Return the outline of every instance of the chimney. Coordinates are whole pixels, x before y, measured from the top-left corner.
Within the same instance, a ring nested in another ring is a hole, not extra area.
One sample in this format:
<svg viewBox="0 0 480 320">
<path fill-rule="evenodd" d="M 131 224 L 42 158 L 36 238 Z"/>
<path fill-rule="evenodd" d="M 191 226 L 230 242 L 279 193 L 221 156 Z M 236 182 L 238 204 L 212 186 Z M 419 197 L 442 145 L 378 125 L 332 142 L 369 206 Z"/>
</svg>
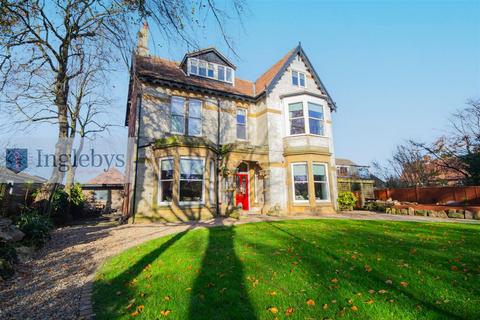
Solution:
<svg viewBox="0 0 480 320">
<path fill-rule="evenodd" d="M 138 55 L 144 56 L 148 56 L 149 54 L 148 45 L 149 35 L 149 31 L 148 24 L 145 22 L 142 27 L 138 33 L 137 52 Z"/>
</svg>

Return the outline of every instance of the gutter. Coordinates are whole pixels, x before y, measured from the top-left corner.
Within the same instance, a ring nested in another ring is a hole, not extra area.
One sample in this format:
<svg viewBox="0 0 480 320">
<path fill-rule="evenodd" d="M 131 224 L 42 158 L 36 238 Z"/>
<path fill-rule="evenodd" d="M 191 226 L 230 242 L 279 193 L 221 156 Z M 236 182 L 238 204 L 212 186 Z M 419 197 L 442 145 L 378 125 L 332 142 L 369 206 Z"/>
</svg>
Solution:
<svg viewBox="0 0 480 320">
<path fill-rule="evenodd" d="M 137 125 L 138 123 L 137 132 L 136 150 L 135 167 L 135 173 L 133 189 L 133 199 L 132 197 L 133 202 L 132 206 L 133 210 L 132 215 L 132 225 L 135 221 L 136 203 L 137 176 L 138 174 L 138 167 L 139 151 L 140 145 L 139 147 L 140 137 L 139 135 L 140 131 L 141 107 L 142 105 L 141 95 L 139 94 L 138 93 L 137 97 L 138 114 Z"/>
<path fill-rule="evenodd" d="M 217 167 L 217 172 L 215 176 L 216 182 L 216 215 L 220 217 L 220 207 L 219 203 L 220 197 L 219 190 L 220 192 L 220 183 L 219 174 L 221 158 L 221 153 L 220 134 L 221 116 L 220 107 L 221 109 L 220 102 L 220 101 L 217 97 L 217 149 L 218 147 L 216 163 L 217 161 L 216 169 Z"/>
</svg>

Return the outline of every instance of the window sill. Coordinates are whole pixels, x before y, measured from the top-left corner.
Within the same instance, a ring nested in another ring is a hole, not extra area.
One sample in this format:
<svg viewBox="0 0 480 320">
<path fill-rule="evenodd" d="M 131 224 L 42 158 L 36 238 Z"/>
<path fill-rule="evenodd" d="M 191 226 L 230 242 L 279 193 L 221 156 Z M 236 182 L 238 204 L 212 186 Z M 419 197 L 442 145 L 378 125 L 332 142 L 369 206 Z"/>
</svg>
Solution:
<svg viewBox="0 0 480 320">
<path fill-rule="evenodd" d="M 308 133 L 303 133 L 305 134 L 296 134 L 286 135 L 285 138 L 292 137 L 294 137 L 309 136 L 316 137 L 329 138 L 328 136 L 324 135 L 320 135 Z"/>
</svg>

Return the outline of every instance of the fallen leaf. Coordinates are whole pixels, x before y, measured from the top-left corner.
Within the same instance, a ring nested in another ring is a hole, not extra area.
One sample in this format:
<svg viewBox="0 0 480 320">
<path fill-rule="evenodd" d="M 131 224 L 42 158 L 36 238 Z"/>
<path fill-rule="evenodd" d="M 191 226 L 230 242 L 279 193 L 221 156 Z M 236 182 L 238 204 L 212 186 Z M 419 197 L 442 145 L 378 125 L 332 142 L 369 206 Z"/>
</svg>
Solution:
<svg viewBox="0 0 480 320">
<path fill-rule="evenodd" d="M 364 267 L 366 272 L 371 272 L 372 270 L 372 269 L 369 265 L 365 265 Z"/>
<path fill-rule="evenodd" d="M 370 299 L 364 303 L 368 304 L 369 304 L 369 305 L 374 303 L 374 300 L 372 299 Z"/>
<path fill-rule="evenodd" d="M 453 267 L 452 265 L 450 269 L 453 271 L 457 271 L 458 269 L 458 267 L 453 265 Z"/>
<path fill-rule="evenodd" d="M 330 280 L 332 283 L 337 283 L 338 281 L 338 279 L 336 278 L 334 278 Z"/>
<path fill-rule="evenodd" d="M 385 283 L 391 285 L 393 283 L 392 280 L 389 279 L 385 281 Z"/>
<path fill-rule="evenodd" d="M 306 304 L 310 306 L 314 306 L 315 305 L 315 301 L 312 299 L 308 299 L 306 302 Z"/>
<path fill-rule="evenodd" d="M 278 309 L 275 307 L 269 307 L 267 310 L 271 312 L 273 314 L 274 314 L 278 313 Z"/>
<path fill-rule="evenodd" d="M 358 307 L 354 305 L 354 306 L 351 307 L 351 310 L 354 311 L 358 311 Z"/>
<path fill-rule="evenodd" d="M 381 289 L 383 290 L 379 290 L 378 293 L 383 294 L 384 294 L 388 291 Z"/>
<path fill-rule="evenodd" d="M 401 284 L 400 285 L 404 287 L 408 287 L 408 282 L 403 281 L 399 283 Z"/>
<path fill-rule="evenodd" d="M 375 292 L 375 290 L 371 289 L 367 291 L 371 294 L 374 294 Z"/>
<path fill-rule="evenodd" d="M 417 250 L 416 248 L 412 248 L 410 251 L 411 254 L 415 254 Z"/>
<path fill-rule="evenodd" d="M 288 317 L 293 314 L 294 310 L 294 309 L 293 307 L 289 307 L 289 309 L 288 307 L 285 313 L 285 316 Z"/>
<path fill-rule="evenodd" d="M 276 291 L 272 291 L 268 293 L 270 296 L 276 296 L 277 295 Z"/>
<path fill-rule="evenodd" d="M 118 291 L 117 290 L 116 295 L 121 295 L 122 293 L 122 291 Z"/>
<path fill-rule="evenodd" d="M 137 311 L 140 313 L 143 312 L 144 308 L 144 305 L 140 305 L 137 307 Z"/>
<path fill-rule="evenodd" d="M 353 304 L 353 300 L 351 299 L 349 299 L 348 302 L 348 304 Z"/>
<path fill-rule="evenodd" d="M 165 296 L 164 299 L 166 301 L 170 301 L 171 299 L 171 297 L 169 296 Z"/>
<path fill-rule="evenodd" d="M 134 317 L 138 316 L 139 313 L 136 311 L 135 311 L 130 314 L 133 318 Z"/>
<path fill-rule="evenodd" d="M 325 304 L 322 306 L 323 310 L 327 310 L 329 308 L 328 304 Z"/>
<path fill-rule="evenodd" d="M 167 317 L 171 312 L 171 310 L 167 309 L 165 310 L 160 311 L 160 313 L 163 317 Z"/>
</svg>

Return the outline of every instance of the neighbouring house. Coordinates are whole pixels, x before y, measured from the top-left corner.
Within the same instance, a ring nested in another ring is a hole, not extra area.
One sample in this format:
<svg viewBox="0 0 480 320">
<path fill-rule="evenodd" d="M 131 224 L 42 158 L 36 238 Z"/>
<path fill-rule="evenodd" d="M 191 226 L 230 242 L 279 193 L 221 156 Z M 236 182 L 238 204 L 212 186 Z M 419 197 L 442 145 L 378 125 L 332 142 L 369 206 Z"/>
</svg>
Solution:
<svg viewBox="0 0 480 320">
<path fill-rule="evenodd" d="M 333 142 L 331 113 L 335 110 L 335 105 L 300 44 L 285 55 L 254 82 L 236 77 L 236 66 L 213 47 L 188 53 L 178 63 L 148 54 L 148 30 L 145 26 L 139 34 L 138 50 L 133 57 L 126 117 L 129 135 L 126 193 L 124 211 L 136 221 L 203 219 L 241 209 L 247 213 L 287 214 L 332 212 L 336 209 L 337 189 Z"/>
<path fill-rule="evenodd" d="M 33 192 L 42 186 L 47 180 L 41 177 L 21 172 L 16 173 L 5 167 L 0 167 L 0 215 L 6 214 L 9 215 L 18 214 L 22 206 L 25 206 L 31 203 Z"/>
<path fill-rule="evenodd" d="M 374 190 L 377 178 L 372 175 L 369 170 L 369 166 L 363 165 L 359 165 L 348 159 L 336 158 L 337 181 L 338 187 L 338 191 L 341 192 L 349 191 L 355 193 L 359 199 L 359 205 L 363 206 L 366 200 L 375 199 Z"/>
<path fill-rule="evenodd" d="M 86 199 L 86 201 L 105 212 L 112 212 L 121 211 L 123 207 L 125 178 L 123 174 L 115 168 L 112 168 L 107 171 L 95 177 L 82 185 L 82 189 Z"/>
</svg>

